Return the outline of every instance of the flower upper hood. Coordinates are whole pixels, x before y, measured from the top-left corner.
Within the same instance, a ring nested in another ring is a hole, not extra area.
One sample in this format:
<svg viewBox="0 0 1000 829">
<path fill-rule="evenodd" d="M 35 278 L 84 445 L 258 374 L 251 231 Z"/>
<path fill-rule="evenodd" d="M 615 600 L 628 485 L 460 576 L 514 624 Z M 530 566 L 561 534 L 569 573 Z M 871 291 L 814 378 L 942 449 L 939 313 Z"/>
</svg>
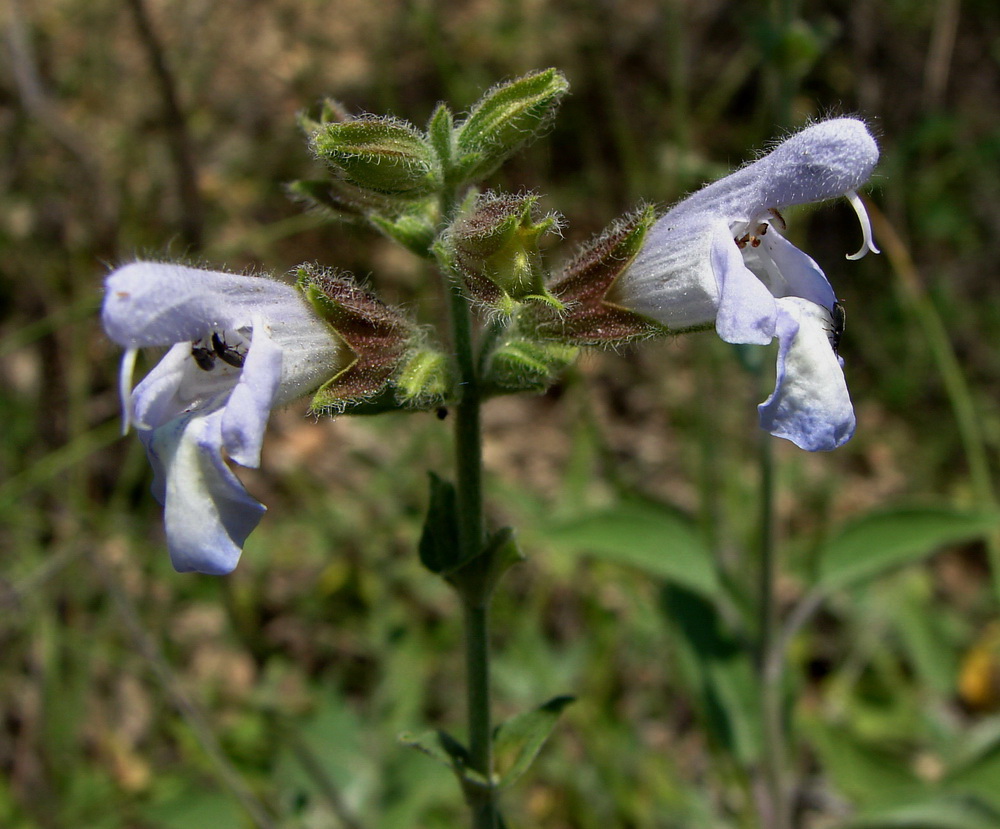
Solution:
<svg viewBox="0 0 1000 829">
<path fill-rule="evenodd" d="M 315 316 L 295 288 L 270 279 L 199 270 L 178 265 L 138 262 L 123 267 L 108 275 L 101 319 L 110 338 L 126 348 L 120 375 L 124 425 L 135 424 L 154 470 L 153 493 L 164 506 L 168 546 L 176 570 L 220 574 L 232 571 L 246 539 L 266 509 L 248 494 L 226 461 L 256 468 L 270 410 L 313 390 L 344 367 L 345 349 L 331 330 Z M 133 391 L 130 382 L 139 347 L 170 347 L 164 356 Z"/>
<path fill-rule="evenodd" d="M 826 334 L 833 331 L 836 294 L 818 264 L 780 235 L 785 226 L 780 210 L 790 206 L 846 196 L 860 217 L 863 239 L 861 250 L 847 258 L 857 258 L 875 249 L 866 210 L 855 191 L 869 179 L 880 153 L 866 126 L 857 119 L 839 118 L 815 124 L 783 141 L 769 154 L 687 197 L 654 223 L 635 259 L 623 270 L 609 290 L 605 301 L 649 318 L 677 332 L 713 325 L 720 337 L 730 343 L 765 344 L 779 337 L 778 378 L 774 394 L 761 407 L 762 426 L 808 450 L 831 449 L 847 441 L 854 432 L 854 415 L 842 371 L 842 363 Z"/>
</svg>

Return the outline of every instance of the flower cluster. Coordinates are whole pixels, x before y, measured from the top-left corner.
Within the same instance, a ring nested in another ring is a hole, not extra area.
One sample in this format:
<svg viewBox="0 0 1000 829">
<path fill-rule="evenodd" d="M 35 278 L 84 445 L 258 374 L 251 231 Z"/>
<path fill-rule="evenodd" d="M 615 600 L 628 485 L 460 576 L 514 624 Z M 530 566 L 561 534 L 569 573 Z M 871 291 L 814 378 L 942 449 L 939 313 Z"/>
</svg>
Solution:
<svg viewBox="0 0 1000 829">
<path fill-rule="evenodd" d="M 867 215 L 856 190 L 868 180 L 878 159 L 878 147 L 863 122 L 842 117 L 814 124 L 777 145 L 770 153 L 686 198 L 659 218 L 650 207 L 614 224 L 550 281 L 538 239 L 558 226 L 554 217 L 538 217 L 535 196 L 472 195 L 442 218 L 438 190 L 456 195 L 544 127 L 565 89 L 565 78 L 549 71 L 492 90 L 463 122 L 439 107 L 425 133 L 408 124 L 370 118 L 309 123 L 313 148 L 336 172 L 330 193 L 315 183 L 301 183 L 297 192 L 353 206 L 354 213 L 423 256 L 436 258 L 457 289 L 486 307 L 490 325 L 476 364 L 481 395 L 544 389 L 583 345 L 613 345 L 640 338 L 712 327 L 727 343 L 778 344 L 776 389 L 759 408 L 761 427 L 809 451 L 834 449 L 853 436 L 855 419 L 838 349 L 845 314 L 818 263 L 785 239 L 783 209 L 845 195 L 858 212 L 864 238 L 858 257 L 875 249 Z M 248 494 L 230 466 L 257 467 L 270 410 L 312 391 L 316 411 L 379 411 L 389 408 L 433 408 L 462 399 L 450 356 L 425 344 L 427 333 L 344 275 L 303 267 L 296 287 L 269 278 L 208 271 L 142 261 L 120 267 L 107 278 L 102 320 L 109 336 L 124 348 L 120 383 L 125 427 L 135 426 L 154 470 L 154 494 L 163 505 L 169 551 L 177 570 L 218 574 L 231 572 L 265 508 Z M 147 347 L 167 348 L 161 360 L 133 390 L 132 377 L 138 351 Z M 499 143 L 484 138 L 491 129 L 507 137 Z M 377 205 L 393 202 L 384 216 Z"/>
</svg>

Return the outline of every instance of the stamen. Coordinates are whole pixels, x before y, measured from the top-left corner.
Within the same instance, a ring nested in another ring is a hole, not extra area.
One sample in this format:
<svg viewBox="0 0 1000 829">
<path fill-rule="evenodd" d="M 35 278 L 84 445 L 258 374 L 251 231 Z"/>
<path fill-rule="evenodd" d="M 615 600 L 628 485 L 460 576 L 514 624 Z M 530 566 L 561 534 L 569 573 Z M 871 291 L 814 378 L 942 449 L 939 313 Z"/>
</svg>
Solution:
<svg viewBox="0 0 1000 829">
<path fill-rule="evenodd" d="M 870 220 L 864 203 L 855 191 L 849 190 L 845 194 L 859 219 L 863 234 L 863 244 L 859 251 L 846 257 L 850 260 L 857 260 L 863 257 L 870 251 L 878 255 L 880 251 L 875 245 Z"/>
<path fill-rule="evenodd" d="M 132 379 L 139 348 L 128 348 L 124 353 L 120 364 L 119 383 L 119 392 L 122 410 L 122 435 L 128 434 L 131 423 L 131 413 L 132 409 L 131 402 Z"/>
<path fill-rule="evenodd" d="M 768 208 L 768 212 L 771 216 L 771 222 L 782 231 L 787 229 L 787 223 L 779 211 L 775 208 Z"/>
</svg>

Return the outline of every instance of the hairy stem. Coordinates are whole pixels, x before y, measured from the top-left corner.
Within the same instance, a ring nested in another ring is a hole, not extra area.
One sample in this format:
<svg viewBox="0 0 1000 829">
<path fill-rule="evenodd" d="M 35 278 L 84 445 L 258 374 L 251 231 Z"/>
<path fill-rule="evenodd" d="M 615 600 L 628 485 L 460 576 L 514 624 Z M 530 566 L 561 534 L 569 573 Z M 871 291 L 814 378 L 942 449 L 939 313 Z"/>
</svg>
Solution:
<svg viewBox="0 0 1000 829">
<path fill-rule="evenodd" d="M 459 542 L 462 560 L 470 561 L 470 567 L 487 566 L 486 557 L 474 558 L 482 549 L 485 542 L 482 493 L 482 466 L 479 380 L 473 344 L 471 318 L 469 303 L 459 283 L 453 280 L 450 288 L 453 343 L 460 380 L 460 395 L 455 418 L 455 452 Z M 482 787 L 466 787 L 466 795 L 473 813 L 473 829 L 494 829 L 498 824 L 494 790 L 492 784 L 491 718 L 489 686 L 489 644 L 488 625 L 490 593 L 471 595 L 471 590 L 462 595 L 464 612 L 469 746 L 472 769 L 489 781 Z"/>
<path fill-rule="evenodd" d="M 782 672 L 773 670 L 776 659 L 774 651 L 783 647 L 779 629 L 779 611 L 774 593 L 777 565 L 774 547 L 774 466 L 772 438 L 762 430 L 759 456 L 761 480 L 760 535 L 758 586 L 759 637 L 757 659 L 763 739 L 762 788 L 758 795 L 759 810 L 762 824 L 770 829 L 789 829 L 790 825 L 785 768 L 785 741 L 782 706 Z M 780 665 L 780 655 L 776 658 Z"/>
</svg>

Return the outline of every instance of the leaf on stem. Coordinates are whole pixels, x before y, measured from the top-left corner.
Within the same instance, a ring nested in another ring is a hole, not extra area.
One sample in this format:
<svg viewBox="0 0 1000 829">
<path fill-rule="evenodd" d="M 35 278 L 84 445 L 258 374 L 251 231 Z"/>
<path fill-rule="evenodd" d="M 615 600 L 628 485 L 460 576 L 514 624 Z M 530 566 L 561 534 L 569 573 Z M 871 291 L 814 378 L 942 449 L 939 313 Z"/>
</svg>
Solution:
<svg viewBox="0 0 1000 829">
<path fill-rule="evenodd" d="M 528 769 L 552 731 L 561 713 L 576 698 L 564 695 L 553 698 L 536 709 L 517 715 L 501 724 L 495 729 L 493 740 L 496 765 L 500 778 L 498 788 L 508 788 Z"/>
<path fill-rule="evenodd" d="M 458 534 L 457 503 L 457 494 L 454 484 L 444 480 L 433 472 L 429 472 L 430 498 L 427 516 L 419 543 L 419 555 L 422 564 L 434 574 L 441 575 L 451 570 L 459 564 L 461 553 Z"/>
</svg>

